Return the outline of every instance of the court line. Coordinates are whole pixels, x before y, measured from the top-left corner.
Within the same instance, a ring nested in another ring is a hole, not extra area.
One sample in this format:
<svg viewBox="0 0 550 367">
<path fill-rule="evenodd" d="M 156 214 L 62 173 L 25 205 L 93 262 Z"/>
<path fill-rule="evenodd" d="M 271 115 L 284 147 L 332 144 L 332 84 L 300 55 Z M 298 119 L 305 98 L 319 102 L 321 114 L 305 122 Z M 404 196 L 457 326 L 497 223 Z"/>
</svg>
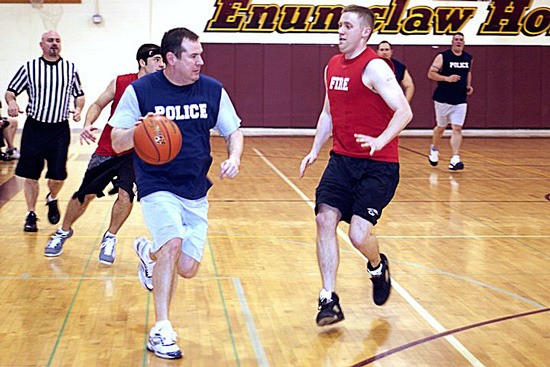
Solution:
<svg viewBox="0 0 550 367">
<path fill-rule="evenodd" d="M 151 291 L 147 291 L 147 298 L 145 314 L 145 318 L 144 333 L 143 337 L 144 339 L 143 343 L 142 358 L 142 365 L 143 367 L 147 366 L 147 363 L 149 351 L 148 352 L 147 345 L 149 337 L 149 321 L 148 323 L 149 318 L 148 316 L 150 311 L 151 305 L 151 297 L 152 292 Z"/>
<path fill-rule="evenodd" d="M 239 278 L 233 277 L 220 277 L 218 271 L 214 253 L 210 239 L 209 238 L 208 243 L 214 269 L 215 278 L 218 284 L 218 289 L 222 302 L 224 311 L 237 364 L 239 366 L 241 365 L 236 346 L 236 343 L 232 329 L 220 280 L 223 279 L 232 279 L 237 295 L 241 310 L 245 319 L 246 326 L 252 345 L 256 360 L 257 360 L 258 366 L 264 367 L 268 367 L 269 365 L 263 346 L 254 322 L 252 314 L 248 305 L 242 285 Z"/>
<path fill-rule="evenodd" d="M 487 157 L 482 154 L 468 150 L 464 149 L 463 152 L 466 152 L 473 155 L 473 156 L 477 156 L 477 158 L 485 159 L 488 163 L 496 163 L 496 164 L 514 168 L 538 175 L 543 177 L 550 178 L 550 175 L 544 172 L 533 170 L 525 167 L 529 167 L 528 165 L 508 164 L 505 162 L 498 159 Z M 546 168 L 546 165 L 541 167 Z"/>
<path fill-rule="evenodd" d="M 259 366 L 264 367 L 268 367 L 269 365 L 267 358 L 260 339 L 259 334 L 255 325 L 253 317 L 247 302 L 245 293 L 240 280 L 238 277 L 233 277 L 232 280 L 237 293 L 242 312 L 244 316 L 249 336 L 251 340 L 254 352 L 257 361 Z"/>
<path fill-rule="evenodd" d="M 550 308 L 547 308 L 539 310 L 531 311 L 523 313 L 510 315 L 464 326 L 426 337 L 400 346 L 376 355 L 355 364 L 350 367 L 361 367 L 391 355 L 421 344 L 435 340 L 443 337 L 447 338 L 449 335 L 458 333 L 467 330 L 480 327 L 491 324 L 528 316 L 550 311 Z"/>
<path fill-rule="evenodd" d="M 462 280 L 502 294 L 506 295 L 540 309 L 547 307 L 539 303 L 530 299 L 523 297 L 515 293 L 510 292 L 504 289 L 493 286 L 476 280 L 471 278 L 448 272 L 418 264 L 407 261 L 393 259 L 393 263 L 399 263 L 430 271 L 434 273 L 443 275 Z"/>
<path fill-rule="evenodd" d="M 79 294 L 80 289 L 85 279 L 84 275 L 86 274 L 91 262 L 92 255 L 95 251 L 95 243 L 91 249 L 86 264 L 85 264 L 80 278 L 64 318 L 60 329 L 57 336 L 54 346 L 49 359 L 46 365 L 47 367 L 51 366 L 57 352 L 59 346 L 66 326 L 71 315 L 72 310 L 77 298 Z M 101 232 L 103 227 L 100 227 Z M 105 225 L 105 219 L 103 223 Z"/>
<path fill-rule="evenodd" d="M 540 239 L 550 238 L 550 235 L 514 235 L 509 235 L 377 235 L 378 238 L 395 239 L 443 239 L 466 238 L 478 239 L 479 238 L 503 238 L 507 239 L 512 238 L 542 238 Z M 312 237 L 309 235 L 259 235 L 237 234 L 228 234 L 210 235 L 209 233 L 208 238 L 307 238 Z M 20 239 L 22 235 L 2 235 L 3 239 L 9 238 Z M 32 236 L 38 238 L 47 238 L 51 237 L 51 234 L 45 234 L 43 235 L 38 235 Z M 78 238 L 98 238 L 98 236 L 86 235 L 79 235 Z M 135 236 L 116 236 L 120 239 L 135 239 Z"/>
<path fill-rule="evenodd" d="M 446 332 L 445 328 L 427 311 L 393 278 L 392 285 L 393 287 L 421 317 L 438 332 Z M 280 177 L 301 197 L 303 198 L 310 207 L 314 207 L 309 198 L 292 182 L 266 158 L 264 157 L 262 153 L 255 148 L 253 148 L 256 154 Z M 452 336 L 444 337 L 470 364 L 477 367 L 482 367 L 485 365 L 472 354 L 458 340 Z M 338 227 L 338 235 L 358 254 L 366 261 L 366 258 L 353 246 L 344 232 Z"/>
<path fill-rule="evenodd" d="M 228 329 L 231 342 L 235 359 L 236 359 L 237 366 L 241 366 L 241 365 L 236 345 L 236 343 L 227 308 L 227 306 L 223 292 L 223 288 L 221 284 L 220 279 L 217 279 L 216 284 L 217 282 L 218 291 L 220 296 L 226 322 Z M 214 253 L 210 239 L 208 239 L 208 245 L 210 252 L 214 273 L 217 277 L 218 271 L 216 261 Z"/>
</svg>

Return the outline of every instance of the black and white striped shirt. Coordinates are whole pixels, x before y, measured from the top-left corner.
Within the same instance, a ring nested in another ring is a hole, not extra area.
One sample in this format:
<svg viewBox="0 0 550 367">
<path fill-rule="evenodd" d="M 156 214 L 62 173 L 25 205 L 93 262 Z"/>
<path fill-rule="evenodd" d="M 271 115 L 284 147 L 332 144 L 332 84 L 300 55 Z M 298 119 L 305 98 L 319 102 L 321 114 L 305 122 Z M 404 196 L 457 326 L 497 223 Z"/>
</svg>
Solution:
<svg viewBox="0 0 550 367">
<path fill-rule="evenodd" d="M 9 84 L 7 90 L 13 92 L 17 96 L 26 90 L 29 98 L 27 109 L 27 115 L 36 120 L 49 123 L 55 123 L 68 120 L 69 112 L 69 105 L 71 96 L 75 98 L 84 95 L 77 70 L 75 64 L 61 58 L 54 62 L 47 61 L 42 57 L 26 62 L 18 71 Z"/>
</svg>

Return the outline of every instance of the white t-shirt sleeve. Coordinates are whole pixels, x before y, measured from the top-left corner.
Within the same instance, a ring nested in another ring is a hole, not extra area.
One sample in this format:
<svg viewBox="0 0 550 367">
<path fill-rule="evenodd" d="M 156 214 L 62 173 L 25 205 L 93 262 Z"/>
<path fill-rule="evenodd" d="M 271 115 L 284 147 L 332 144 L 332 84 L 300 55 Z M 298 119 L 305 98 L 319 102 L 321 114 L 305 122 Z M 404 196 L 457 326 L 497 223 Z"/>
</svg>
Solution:
<svg viewBox="0 0 550 367">
<path fill-rule="evenodd" d="M 132 128 L 139 119 L 141 115 L 137 98 L 135 91 L 132 85 L 129 85 L 125 90 L 113 115 L 109 121 L 110 125 L 116 128 Z"/>
<path fill-rule="evenodd" d="M 216 124 L 214 130 L 218 131 L 221 136 L 229 136 L 234 132 L 239 129 L 241 120 L 237 114 L 228 94 L 223 87 L 220 99 L 220 107 Z"/>
</svg>

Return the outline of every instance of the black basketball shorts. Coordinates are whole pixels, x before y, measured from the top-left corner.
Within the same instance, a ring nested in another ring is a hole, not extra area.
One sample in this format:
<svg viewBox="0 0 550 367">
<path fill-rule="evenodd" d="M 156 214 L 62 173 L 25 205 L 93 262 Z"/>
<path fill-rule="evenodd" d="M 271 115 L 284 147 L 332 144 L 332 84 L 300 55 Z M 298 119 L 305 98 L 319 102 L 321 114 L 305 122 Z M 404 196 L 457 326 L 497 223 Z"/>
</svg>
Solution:
<svg viewBox="0 0 550 367">
<path fill-rule="evenodd" d="M 341 220 L 349 223 L 353 215 L 359 216 L 375 225 L 381 216 L 383 210 L 389 203 L 393 197 L 399 182 L 399 163 L 376 161 L 369 159 L 350 157 L 331 153 L 329 161 L 316 190 L 316 204 L 315 211 L 317 215 L 319 204 L 326 204 L 339 210 L 342 215 Z"/>
<path fill-rule="evenodd" d="M 103 191 L 111 181 L 117 188 L 121 188 L 129 194 L 131 203 L 134 198 L 134 189 L 135 175 L 133 163 L 133 153 L 128 153 L 118 156 L 101 156 L 94 153 L 91 158 L 80 187 L 73 195 L 73 198 L 77 198 L 82 204 L 86 195 L 94 194 L 98 197 L 104 197 Z"/>
<path fill-rule="evenodd" d="M 37 121 L 29 117 L 26 120 L 21 137 L 20 152 L 20 157 L 14 174 L 18 176 L 35 180 L 39 179 L 44 168 L 45 161 L 47 164 L 46 178 L 56 180 L 65 180 L 67 177 L 67 163 L 68 149 L 70 142 L 70 130 L 68 121 L 53 123 L 46 123 Z"/>
</svg>

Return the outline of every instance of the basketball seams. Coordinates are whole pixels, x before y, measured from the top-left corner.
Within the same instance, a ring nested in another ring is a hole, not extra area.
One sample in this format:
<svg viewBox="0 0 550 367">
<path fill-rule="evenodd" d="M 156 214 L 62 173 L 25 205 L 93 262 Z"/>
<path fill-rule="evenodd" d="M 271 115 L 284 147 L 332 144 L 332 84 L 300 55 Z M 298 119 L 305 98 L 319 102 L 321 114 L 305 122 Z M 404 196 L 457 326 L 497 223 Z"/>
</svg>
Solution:
<svg viewBox="0 0 550 367">
<path fill-rule="evenodd" d="M 165 140 L 165 144 L 160 146 L 159 150 L 162 150 L 162 156 L 171 156 L 171 137 L 166 123 L 160 123 L 160 121 L 159 121 L 158 125 L 163 137 Z"/>
<path fill-rule="evenodd" d="M 152 135 L 154 132 L 154 130 L 148 129 L 146 127 L 145 131 L 148 138 L 156 153 L 156 157 L 157 158 L 153 157 L 150 158 L 154 159 L 157 163 L 160 162 L 161 153 Z M 150 126 L 157 124 L 157 121 L 150 121 Z"/>
<path fill-rule="evenodd" d="M 138 125 L 134 134 L 134 148 L 141 159 L 149 164 L 158 165 L 166 164 L 172 160 L 178 155 L 182 145 L 181 132 L 175 122 L 163 116 L 158 115 L 144 118 L 142 124 Z M 158 142 L 154 139 L 157 135 L 161 135 L 162 141 Z"/>
<path fill-rule="evenodd" d="M 144 139 L 148 142 L 144 144 L 149 148 L 147 150 L 141 149 L 134 143 L 135 147 L 143 156 L 147 158 L 152 162 L 160 162 L 160 153 L 155 143 L 154 138 L 151 134 L 151 130 L 145 124 L 149 123 L 150 124 L 154 124 L 154 121 L 149 122 L 144 119 L 140 125 L 138 125 L 137 129 L 141 129 L 140 133 L 138 133 L 138 139 Z M 151 154 L 151 149 L 157 154 L 155 156 Z"/>
</svg>

